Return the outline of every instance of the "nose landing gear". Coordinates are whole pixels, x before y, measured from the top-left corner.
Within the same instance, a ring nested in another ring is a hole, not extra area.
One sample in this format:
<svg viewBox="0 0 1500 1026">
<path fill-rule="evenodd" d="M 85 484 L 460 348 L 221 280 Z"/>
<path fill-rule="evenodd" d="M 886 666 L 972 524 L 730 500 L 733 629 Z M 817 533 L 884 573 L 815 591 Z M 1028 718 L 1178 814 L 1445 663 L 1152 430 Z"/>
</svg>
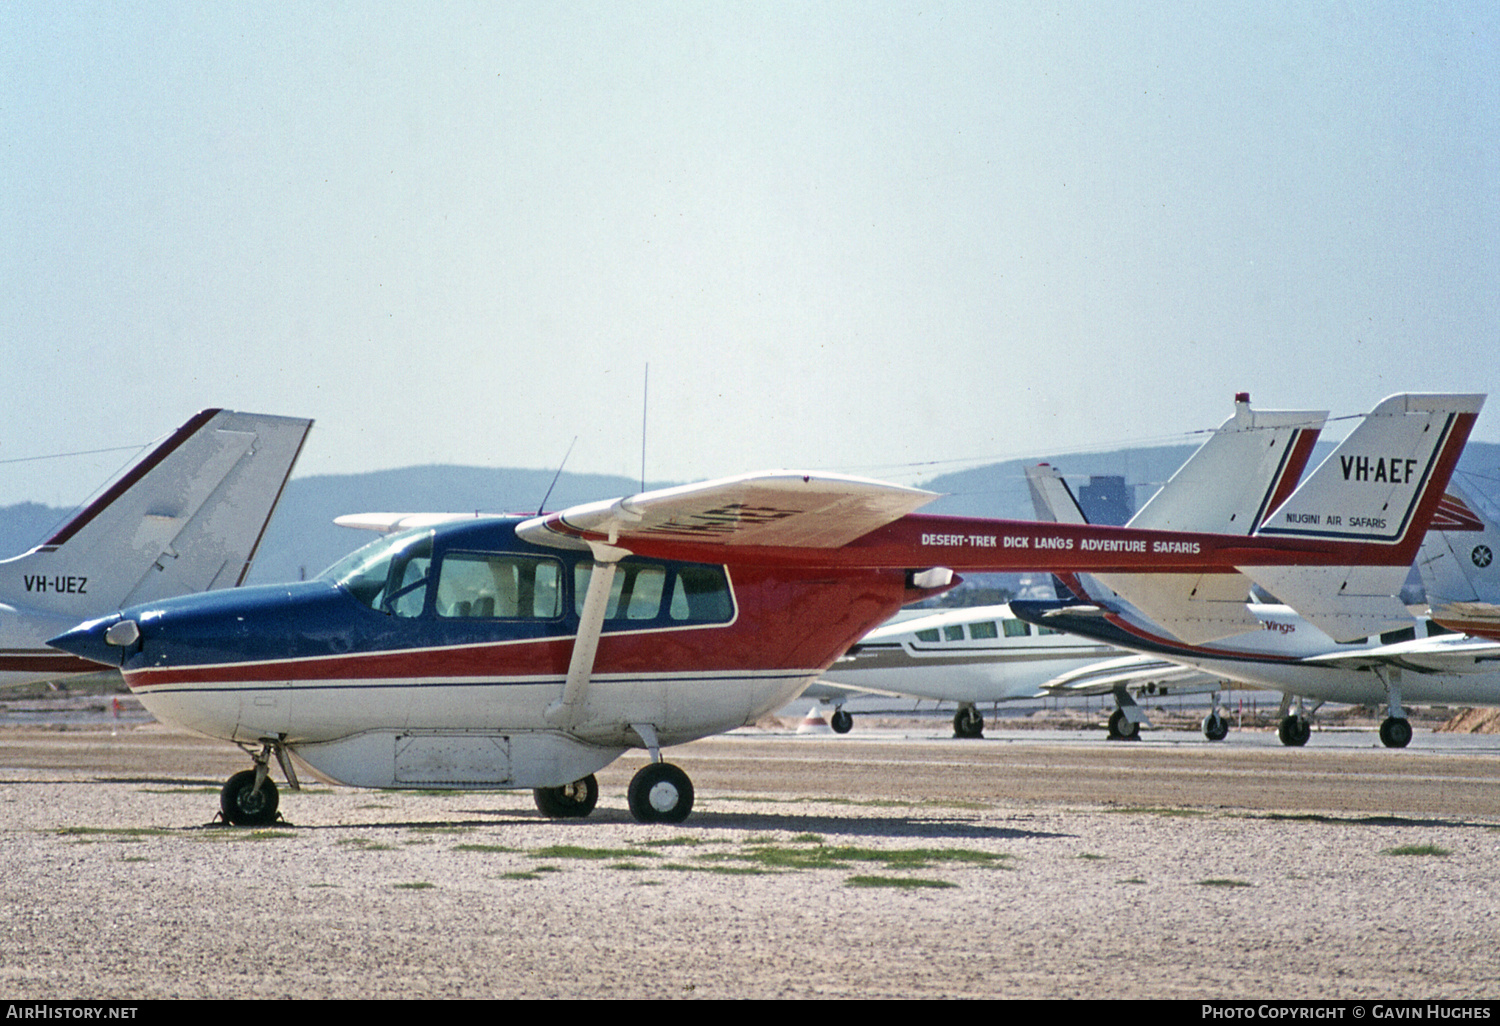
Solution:
<svg viewBox="0 0 1500 1026">
<path fill-rule="evenodd" d="M 279 791 L 269 776 L 269 756 L 274 752 L 292 790 L 300 790 L 300 785 L 280 738 L 264 739 L 258 754 L 242 744 L 242 748 L 250 753 L 255 765 L 253 769 L 242 771 L 231 776 L 221 790 L 220 811 L 223 821 L 234 826 L 267 826 L 278 821 Z"/>
</svg>

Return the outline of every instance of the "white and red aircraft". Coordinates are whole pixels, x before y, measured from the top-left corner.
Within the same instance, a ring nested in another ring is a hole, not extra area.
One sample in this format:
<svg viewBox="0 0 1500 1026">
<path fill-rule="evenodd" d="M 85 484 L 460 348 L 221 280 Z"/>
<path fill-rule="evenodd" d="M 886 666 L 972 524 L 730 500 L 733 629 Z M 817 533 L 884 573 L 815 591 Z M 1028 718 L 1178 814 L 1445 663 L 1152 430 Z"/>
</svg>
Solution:
<svg viewBox="0 0 1500 1026">
<path fill-rule="evenodd" d="M 48 647 L 46 640 L 83 619 L 105 615 L 121 608 L 175 596 L 236 586 L 242 582 L 312 423 L 308 420 L 209 409 L 196 414 L 36 548 L 0 563 L 0 686 L 10 686 L 99 671 L 98 664 Z"/>
<path fill-rule="evenodd" d="M 1351 460 L 1380 460 L 1381 473 L 1339 476 L 1337 460 L 1312 476 L 1255 535 L 1241 536 L 917 514 L 933 494 L 860 478 L 775 471 L 661 490 L 538 516 L 449 519 L 378 539 L 313 581 L 142 604 L 79 626 L 51 643 L 74 654 L 120 666 L 130 687 L 158 718 L 245 746 L 256 766 L 229 779 L 220 806 L 232 823 L 264 823 L 276 817 L 277 793 L 267 773 L 273 753 L 295 787 L 291 754 L 334 782 L 375 787 L 533 788 L 539 808 L 553 816 L 586 815 L 598 797 L 593 773 L 633 746 L 653 756 L 628 787 L 631 812 L 642 821 L 681 821 L 692 809 L 693 788 L 685 772 L 661 759 L 660 748 L 742 726 L 795 697 L 857 639 L 902 605 L 950 586 L 954 571 L 1056 570 L 1267 575 L 1296 583 L 1300 571 L 1379 585 L 1384 578 L 1366 566 L 1408 567 L 1483 401 L 1480 396 L 1400 396 L 1380 404 L 1374 452 L 1346 451 Z M 1388 617 L 1389 595 L 1344 592 L 1319 607 L 1362 623 Z M 362 519 L 399 525 L 403 514 Z"/>
</svg>

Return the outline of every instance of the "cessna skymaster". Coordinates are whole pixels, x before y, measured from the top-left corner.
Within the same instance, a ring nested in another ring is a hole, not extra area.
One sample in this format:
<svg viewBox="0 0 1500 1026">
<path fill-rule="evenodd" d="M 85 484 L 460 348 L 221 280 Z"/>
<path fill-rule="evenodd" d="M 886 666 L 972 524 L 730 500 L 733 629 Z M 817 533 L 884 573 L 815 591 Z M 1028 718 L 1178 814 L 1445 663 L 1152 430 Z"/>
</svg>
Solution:
<svg viewBox="0 0 1500 1026">
<path fill-rule="evenodd" d="M 312 422 L 308 420 L 209 409 L 195 415 L 40 545 L 26 553 L 0 562 L 0 687 L 99 671 L 99 664 L 49 648 L 45 640 L 86 618 L 170 597 L 240 585 L 243 580 Z"/>
<path fill-rule="evenodd" d="M 691 812 L 694 791 L 686 772 L 662 760 L 660 748 L 735 728 L 789 702 L 861 636 L 901 606 L 952 586 L 954 571 L 1054 570 L 1269 575 L 1290 581 L 1297 572 L 1379 582 L 1365 567 L 1409 566 L 1483 401 L 1479 396 L 1402 396 L 1383 402 L 1382 459 L 1399 459 L 1400 473 L 1377 480 L 1338 480 L 1337 460 L 1309 479 L 1271 518 L 1278 531 L 1238 536 L 917 514 L 933 493 L 860 478 L 775 471 L 664 489 L 530 517 L 466 517 L 389 535 L 350 555 L 313 581 L 143 603 L 81 625 L 51 641 L 65 651 L 120 667 L 131 690 L 160 719 L 242 745 L 255 765 L 225 783 L 220 808 L 231 823 L 272 822 L 279 798 L 268 768 L 273 754 L 295 788 L 293 756 L 329 781 L 368 787 L 532 788 L 539 809 L 551 816 L 586 816 L 598 798 L 594 773 L 634 746 L 653 757 L 628 786 L 629 808 L 641 822 L 679 822 Z M 1364 623 L 1388 613 L 1379 596 L 1343 590 L 1320 606 Z M 366 517 L 401 524 L 405 514 Z"/>
<path fill-rule="evenodd" d="M 816 685 L 958 703 L 953 732 L 960 738 L 981 738 L 984 724 L 978 704 L 1041 696 L 1054 679 L 1079 672 L 1120 654 L 1112 645 L 1026 623 L 1003 605 L 949 609 L 879 627 L 853 646 Z M 1291 493 L 1303 472 L 1327 416 L 1327 411 L 1263 411 L 1251 409 L 1248 393 L 1235 396 L 1234 412 L 1132 519 L 1129 527 L 1247 534 Z M 1063 520 L 1053 505 L 1070 506 L 1069 522 L 1087 523 L 1056 471 L 1041 475 L 1027 471 L 1039 519 Z M 1160 659 L 1148 665 L 1133 664 L 1137 686 L 1182 688 L 1204 676 Z M 833 730 L 843 733 L 852 727 L 852 718 L 840 703 L 830 719 Z M 1202 586 L 1199 580 L 1183 578 L 1189 586 Z"/>
</svg>

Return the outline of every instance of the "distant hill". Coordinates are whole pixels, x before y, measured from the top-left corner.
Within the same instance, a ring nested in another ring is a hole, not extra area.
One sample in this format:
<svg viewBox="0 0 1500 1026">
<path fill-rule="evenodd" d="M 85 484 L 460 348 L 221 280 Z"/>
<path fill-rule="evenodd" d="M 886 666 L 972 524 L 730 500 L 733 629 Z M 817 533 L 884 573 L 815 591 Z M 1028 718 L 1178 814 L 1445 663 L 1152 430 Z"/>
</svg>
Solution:
<svg viewBox="0 0 1500 1026">
<path fill-rule="evenodd" d="M 375 535 L 334 526 L 333 517 L 356 512 L 535 512 L 552 480 L 553 471 L 431 465 L 361 474 L 315 476 L 291 480 L 267 532 L 249 582 L 271 583 L 314 575 Z M 1134 491 L 1137 508 L 1186 460 L 1195 447 L 1180 445 L 1126 449 L 1105 453 L 1067 455 L 1043 460 L 1016 460 L 938 476 L 921 485 L 944 495 L 922 511 L 1027 520 L 1034 518 L 1023 471 L 1030 462 L 1051 462 L 1075 482 L 1091 475 L 1121 475 Z M 71 512 L 32 502 L 0 507 L 0 554 L 8 558 L 41 543 Z M 570 474 L 563 472 L 546 505 L 551 509 L 637 492 L 640 482 L 623 476 Z M 1483 479 L 1477 484 L 1487 497 L 1500 499 L 1500 443 L 1470 442 L 1459 469 Z M 1329 451 L 1327 444 L 1320 446 L 1315 462 Z M 664 487 L 673 482 L 648 482 L 648 488 Z"/>
</svg>

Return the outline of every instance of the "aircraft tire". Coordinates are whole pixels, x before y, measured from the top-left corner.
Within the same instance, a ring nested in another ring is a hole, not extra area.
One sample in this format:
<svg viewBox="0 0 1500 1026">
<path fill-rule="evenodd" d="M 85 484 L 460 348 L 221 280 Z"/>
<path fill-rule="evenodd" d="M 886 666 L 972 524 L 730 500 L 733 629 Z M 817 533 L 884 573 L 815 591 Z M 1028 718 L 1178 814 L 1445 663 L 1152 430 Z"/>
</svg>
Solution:
<svg viewBox="0 0 1500 1026">
<path fill-rule="evenodd" d="M 1310 723 L 1306 718 L 1293 715 L 1289 715 L 1283 718 L 1278 728 L 1278 735 L 1283 745 L 1290 747 L 1300 747 L 1306 745 L 1310 737 Z"/>
<path fill-rule="evenodd" d="M 1408 720 L 1404 718 L 1387 717 L 1380 726 L 1379 735 L 1382 742 L 1387 748 L 1404 748 L 1411 742 L 1413 732 Z"/>
<path fill-rule="evenodd" d="M 542 813 L 550 818 L 582 818 L 588 816 L 596 806 L 598 795 L 598 784 L 595 776 L 591 774 L 571 784 L 558 787 L 537 788 L 533 790 L 535 804 Z"/>
<path fill-rule="evenodd" d="M 636 773 L 629 785 L 627 795 L 629 807 L 634 818 L 641 823 L 680 823 L 690 814 L 694 800 L 694 789 L 686 773 L 674 765 L 664 763 L 649 763 Z"/>
<path fill-rule="evenodd" d="M 1116 709 L 1109 718 L 1108 733 L 1109 740 L 1139 740 L 1139 726 L 1127 718 L 1122 710 Z"/>
<path fill-rule="evenodd" d="M 279 800 L 278 790 L 269 776 L 263 783 L 259 792 L 253 794 L 256 772 L 253 768 L 231 776 L 222 789 L 220 799 L 221 812 L 225 821 L 235 826 L 264 826 L 276 823 Z"/>
<path fill-rule="evenodd" d="M 983 737 L 984 719 L 979 710 L 973 706 L 961 706 L 955 714 L 953 722 L 954 734 L 956 738 L 965 739 L 979 739 Z"/>
<path fill-rule="evenodd" d="M 1225 739 L 1229 731 L 1229 725 L 1226 718 L 1216 713 L 1211 713 L 1203 720 L 1202 729 L 1205 737 L 1210 741 L 1221 741 Z"/>
<path fill-rule="evenodd" d="M 830 718 L 830 725 L 833 731 L 838 734 L 847 734 L 852 728 L 853 716 L 841 707 L 835 709 Z"/>
</svg>

